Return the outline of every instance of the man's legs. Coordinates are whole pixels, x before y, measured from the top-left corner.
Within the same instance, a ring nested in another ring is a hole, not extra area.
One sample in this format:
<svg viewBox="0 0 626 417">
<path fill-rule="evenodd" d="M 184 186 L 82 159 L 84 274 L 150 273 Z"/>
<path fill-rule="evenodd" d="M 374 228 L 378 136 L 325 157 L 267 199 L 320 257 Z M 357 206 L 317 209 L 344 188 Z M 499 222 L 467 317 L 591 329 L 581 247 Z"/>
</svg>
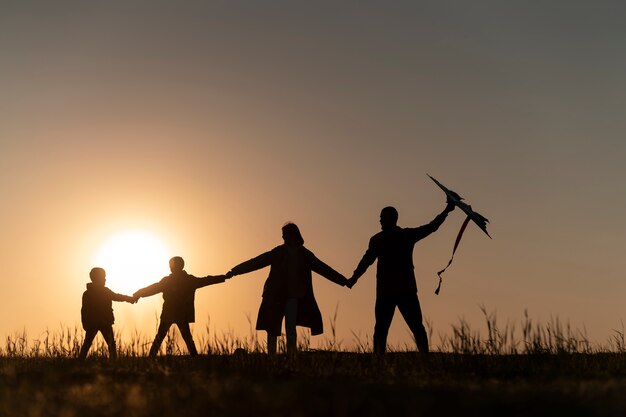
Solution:
<svg viewBox="0 0 626 417">
<path fill-rule="evenodd" d="M 112 360 L 113 359 L 117 358 L 116 343 L 115 344 L 114 333 L 112 327 L 113 326 L 109 326 L 101 329 L 100 330 L 108 346 L 109 352 L 109 356 Z"/>
<path fill-rule="evenodd" d="M 179 330 L 184 341 L 191 356 L 197 356 L 198 354 L 191 332 L 189 323 L 177 323 Z"/>
<path fill-rule="evenodd" d="M 156 357 L 161 345 L 172 323 L 167 323 L 161 320 L 158 330 L 152 345 L 149 352 L 149 357 Z"/>
<path fill-rule="evenodd" d="M 285 309 L 285 328 L 287 343 L 287 354 L 295 354 L 297 351 L 297 332 L 296 328 L 298 305 L 298 298 L 288 298 Z"/>
<path fill-rule="evenodd" d="M 382 354 L 386 352 L 387 335 L 392 321 L 396 306 L 395 300 L 393 297 L 377 295 L 375 307 L 375 322 L 373 345 L 375 355 L 376 354 Z"/>
<path fill-rule="evenodd" d="M 93 341 L 97 334 L 98 330 L 96 329 L 97 330 L 89 329 L 91 330 L 86 330 L 86 333 L 85 338 L 78 357 L 80 359 L 85 359 Z"/>
<path fill-rule="evenodd" d="M 410 293 L 402 296 L 398 298 L 398 306 L 399 310 L 414 336 L 418 349 L 422 353 L 429 353 L 428 338 L 423 322 L 421 309 L 417 293 Z"/>
</svg>

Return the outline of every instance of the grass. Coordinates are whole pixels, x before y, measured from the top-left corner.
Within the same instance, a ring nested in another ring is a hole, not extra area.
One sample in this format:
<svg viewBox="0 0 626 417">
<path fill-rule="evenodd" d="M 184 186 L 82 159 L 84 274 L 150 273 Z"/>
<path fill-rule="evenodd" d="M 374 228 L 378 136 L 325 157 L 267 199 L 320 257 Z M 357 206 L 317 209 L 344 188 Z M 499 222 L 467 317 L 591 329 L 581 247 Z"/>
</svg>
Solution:
<svg viewBox="0 0 626 417">
<path fill-rule="evenodd" d="M 439 334 L 434 347 L 432 323 L 425 323 L 433 352 L 478 355 L 514 355 L 596 353 L 626 353 L 626 344 L 624 328 L 614 330 L 612 335 L 604 344 L 595 344 L 589 341 L 585 330 L 573 329 L 569 322 L 564 322 L 557 317 L 544 323 L 532 320 L 526 310 L 519 326 L 508 321 L 503 325 L 499 323 L 495 312 L 490 312 L 481 305 L 486 333 L 472 327 L 464 318 L 451 326 L 450 333 Z M 77 356 L 84 337 L 84 331 L 79 328 L 62 327 L 59 331 L 46 331 L 38 338 L 29 340 L 26 330 L 6 336 L 4 347 L 0 346 L 0 357 L 39 358 L 67 358 Z M 249 335 L 241 337 L 231 330 L 219 333 L 212 332 L 209 325 L 193 334 L 200 353 L 211 355 L 231 354 L 242 349 L 249 353 L 265 352 L 265 337 L 263 332 L 260 340 L 249 316 Z M 336 329 L 337 309 L 329 321 L 329 331 L 322 341 L 319 350 L 341 352 L 372 353 L 371 336 L 352 333 L 351 348 L 344 348 L 344 341 L 337 338 Z M 120 335 L 116 335 L 119 357 L 146 357 L 153 339 L 135 331 L 128 339 L 122 341 Z M 173 325 L 161 348 L 161 353 L 167 355 L 183 355 L 187 352 Z M 99 335 L 95 340 L 90 355 L 98 357 L 108 357 L 108 348 Z M 312 351 L 310 333 L 299 329 L 298 342 L 300 351 Z M 407 352 L 415 350 L 415 343 L 389 347 L 390 352 Z M 283 336 L 279 341 L 279 351 L 284 351 L 285 341 Z"/>
<path fill-rule="evenodd" d="M 200 416 L 291 415 L 310 416 L 451 415 L 477 416 L 494 415 L 520 416 L 524 415 L 617 416 L 626 412 L 623 396 L 626 385 L 624 357 L 620 354 L 473 355 L 438 353 L 426 357 L 408 353 L 393 353 L 383 357 L 345 352 L 304 352 L 293 360 L 281 354 L 271 358 L 263 354 L 204 355 L 197 358 L 182 356 L 163 356 L 154 361 L 144 357 L 128 357 L 110 361 L 93 358 L 82 363 L 68 358 L 0 358 L 0 415 L 7 416 L 119 416 Z"/>
<path fill-rule="evenodd" d="M 300 338 L 301 352 L 295 358 L 281 354 L 268 358 L 254 331 L 242 339 L 231 333 L 218 334 L 206 332 L 194 335 L 202 356 L 189 358 L 174 335 L 166 339 L 160 357 L 151 360 L 145 356 L 152 341 L 136 333 L 129 341 L 119 343 L 119 359 L 108 361 L 105 344 L 98 338 L 89 358 L 83 362 L 74 359 L 82 342 L 83 332 L 76 328 L 44 333 L 39 339 L 29 341 L 25 331 L 9 336 L 0 351 L 0 416 L 170 416 L 174 415 L 197 416 L 353 416 L 409 415 L 470 416 L 626 416 L 626 358 L 623 331 L 619 331 L 603 346 L 591 345 L 584 333 L 555 318 L 545 323 L 533 322 L 526 313 L 519 328 L 509 323 L 500 326 L 496 316 L 483 308 L 486 331 L 480 332 L 462 320 L 441 340 L 434 353 L 425 356 L 411 352 L 413 346 L 397 347 L 383 357 L 370 354 L 369 342 L 355 335 L 355 349 L 347 351 L 331 329 L 322 349 L 310 350 L 310 340 L 304 335 Z"/>
</svg>

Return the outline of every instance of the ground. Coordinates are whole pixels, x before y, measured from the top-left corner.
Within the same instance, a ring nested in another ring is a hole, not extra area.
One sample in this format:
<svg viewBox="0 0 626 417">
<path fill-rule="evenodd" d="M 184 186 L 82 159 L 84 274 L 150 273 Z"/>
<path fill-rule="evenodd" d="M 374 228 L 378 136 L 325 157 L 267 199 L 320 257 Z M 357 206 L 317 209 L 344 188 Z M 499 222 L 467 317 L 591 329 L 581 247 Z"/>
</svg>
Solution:
<svg viewBox="0 0 626 417">
<path fill-rule="evenodd" d="M 173 416 L 249 416 L 450 416 L 626 416 L 626 356 L 619 354 L 484 355 L 393 353 L 380 358 L 367 353 L 303 352 L 294 359 L 281 355 L 271 358 L 263 354 L 204 355 L 196 358 L 181 356 L 164 356 L 153 360 L 143 357 L 125 357 L 112 361 L 101 358 L 91 358 L 84 362 L 69 358 L 0 358 L 0 416 Z"/>
</svg>

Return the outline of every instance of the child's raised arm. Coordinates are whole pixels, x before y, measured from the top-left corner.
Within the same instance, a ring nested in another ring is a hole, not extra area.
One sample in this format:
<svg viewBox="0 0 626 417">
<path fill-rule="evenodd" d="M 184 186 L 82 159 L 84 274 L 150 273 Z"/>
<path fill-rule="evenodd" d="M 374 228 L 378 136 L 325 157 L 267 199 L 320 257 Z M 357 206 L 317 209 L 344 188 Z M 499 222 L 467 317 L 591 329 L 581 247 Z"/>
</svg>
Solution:
<svg viewBox="0 0 626 417">
<path fill-rule="evenodd" d="M 159 293 L 163 291 L 163 286 L 162 281 L 157 283 L 156 283 L 143 288 L 137 291 L 133 294 L 133 299 L 139 299 L 139 298 L 151 296 Z"/>
<path fill-rule="evenodd" d="M 112 299 L 114 301 L 123 302 L 136 303 L 138 298 L 131 296 L 115 293 Z"/>
<path fill-rule="evenodd" d="M 195 278 L 196 286 L 196 288 L 199 288 L 214 284 L 223 283 L 227 279 L 227 275 L 219 275 L 215 276 L 207 275 L 209 276 L 199 278 Z"/>
</svg>

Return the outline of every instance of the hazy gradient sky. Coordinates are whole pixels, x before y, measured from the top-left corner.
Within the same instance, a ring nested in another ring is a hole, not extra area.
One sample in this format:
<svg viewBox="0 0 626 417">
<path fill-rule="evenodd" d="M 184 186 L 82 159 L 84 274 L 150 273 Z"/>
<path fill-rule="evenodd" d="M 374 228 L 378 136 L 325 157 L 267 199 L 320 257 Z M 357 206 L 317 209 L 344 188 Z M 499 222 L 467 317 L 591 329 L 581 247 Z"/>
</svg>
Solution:
<svg viewBox="0 0 626 417">
<path fill-rule="evenodd" d="M 626 316 L 625 296 L 626 179 L 626 53 L 625 3 L 618 1 L 456 1 L 341 2 L 249 1 L 2 2 L 0 6 L 0 244 L 1 283 L 0 334 L 26 329 L 32 339 L 45 330 L 80 324 L 80 300 L 96 250 L 110 235 L 129 229 L 144 229 L 160 237 L 195 275 L 218 274 L 281 243 L 280 227 L 289 219 L 299 224 L 309 250 L 349 277 L 365 250 L 370 236 L 377 233 L 380 208 L 392 204 L 400 211 L 400 226 L 418 226 L 431 220 L 444 207 L 445 197 L 426 176 L 428 172 L 459 193 L 490 220 L 491 241 L 474 226 L 467 231 L 439 296 L 434 295 L 437 273 L 447 262 L 464 215 L 455 211 L 438 232 L 417 245 L 414 254 L 419 292 L 425 316 L 442 335 L 462 316 L 478 329 L 483 326 L 479 305 L 518 324 L 526 308 L 533 319 L 545 321 L 556 316 L 587 332 L 592 341 L 604 343 Z M 197 326 L 219 333 L 249 334 L 248 315 L 255 321 L 267 269 L 198 291 L 196 296 Z M 338 305 L 338 337 L 349 347 L 355 334 L 365 338 L 372 334 L 376 267 L 372 267 L 352 291 L 315 276 L 314 285 L 329 336 L 328 320 Z M 161 304 L 159 295 L 132 305 L 115 304 L 116 328 L 126 333 L 137 328 L 152 338 Z M 389 343 L 413 345 L 406 326 L 397 314 Z M 138 285 L 159 280 L 159 276 L 138 277 Z M 167 272 L 167 258 L 154 261 Z"/>
</svg>

